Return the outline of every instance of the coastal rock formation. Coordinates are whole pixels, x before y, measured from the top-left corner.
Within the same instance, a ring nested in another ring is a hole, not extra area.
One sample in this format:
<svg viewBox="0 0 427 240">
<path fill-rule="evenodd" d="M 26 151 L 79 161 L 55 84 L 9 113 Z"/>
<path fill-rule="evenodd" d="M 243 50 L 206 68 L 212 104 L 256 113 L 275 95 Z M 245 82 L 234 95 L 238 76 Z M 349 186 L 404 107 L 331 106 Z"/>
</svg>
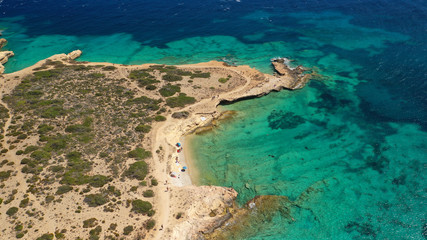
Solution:
<svg viewBox="0 0 427 240">
<path fill-rule="evenodd" d="M 73 60 L 81 56 L 82 52 L 81 50 L 75 50 L 71 52 L 72 53 L 67 54 L 68 59 Z"/>
<path fill-rule="evenodd" d="M 229 188 L 210 186 L 203 186 L 199 187 L 193 186 L 189 186 L 185 187 L 174 189 L 171 198 L 174 205 L 178 205 L 182 210 L 180 219 L 176 217 L 170 220 L 175 222 L 172 232 L 168 239 L 197 239 L 202 238 L 203 234 L 212 232 L 215 229 L 219 227 L 226 221 L 231 218 L 230 208 L 233 208 L 234 201 L 237 196 L 237 192 L 233 189 Z"/>
<path fill-rule="evenodd" d="M 0 73 L 1 75 L 4 71 L 4 67 L 3 64 L 4 64 L 8 61 L 10 57 L 14 56 L 14 53 L 11 51 L 1 51 L 0 54 Z M 0 40 L 0 50 L 7 44 L 7 40 L 3 38 L 1 39 Z"/>
<path fill-rule="evenodd" d="M 292 208 L 295 204 L 286 197 L 284 196 L 265 195 L 263 196 L 258 196 L 248 202 L 243 208 L 231 209 L 230 210 L 232 217 L 222 223 L 223 224 L 214 231 L 203 234 L 203 239 L 213 240 L 230 239 L 247 239 L 254 235 L 258 229 L 265 227 L 268 224 L 275 225 L 273 220 L 278 213 L 281 218 L 288 219 L 289 224 L 294 221 L 292 214 Z"/>
<path fill-rule="evenodd" d="M 306 69 L 300 65 L 294 68 L 290 66 L 290 62 L 292 61 L 286 58 L 275 58 L 273 59 L 272 60 L 272 64 L 276 72 L 278 73 L 279 77 L 284 77 L 292 79 L 290 86 L 291 89 L 299 89 L 305 86 L 311 76 L 310 74 L 305 74 L 305 72 L 309 69 Z"/>
</svg>

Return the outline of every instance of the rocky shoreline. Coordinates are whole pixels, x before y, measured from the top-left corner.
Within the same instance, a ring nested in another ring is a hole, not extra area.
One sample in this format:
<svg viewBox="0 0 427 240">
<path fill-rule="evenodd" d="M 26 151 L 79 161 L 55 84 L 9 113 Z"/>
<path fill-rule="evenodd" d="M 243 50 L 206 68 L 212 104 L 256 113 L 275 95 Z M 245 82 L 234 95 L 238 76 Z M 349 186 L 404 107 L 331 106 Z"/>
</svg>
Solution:
<svg viewBox="0 0 427 240">
<path fill-rule="evenodd" d="M 0 74 L 4 73 L 4 66 L 3 66 L 9 59 L 9 58 L 14 56 L 14 55 L 13 51 L 1 51 L 2 48 L 7 45 L 7 40 L 3 38 L 1 38 L 0 41 Z"/>
</svg>

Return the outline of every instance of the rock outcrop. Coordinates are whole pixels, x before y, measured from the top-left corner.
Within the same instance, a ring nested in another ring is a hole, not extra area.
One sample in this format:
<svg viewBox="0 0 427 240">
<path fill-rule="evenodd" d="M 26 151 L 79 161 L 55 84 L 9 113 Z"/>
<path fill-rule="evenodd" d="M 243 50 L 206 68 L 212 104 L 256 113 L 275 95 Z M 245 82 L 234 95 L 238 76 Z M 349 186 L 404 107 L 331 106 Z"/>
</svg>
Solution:
<svg viewBox="0 0 427 240">
<path fill-rule="evenodd" d="M 72 53 L 67 54 L 68 59 L 73 60 L 81 56 L 82 52 L 81 50 L 75 50 L 71 52 Z"/>
<path fill-rule="evenodd" d="M 271 60 L 271 61 L 275 70 L 277 73 L 279 77 L 283 77 L 290 78 L 293 80 L 290 85 L 290 89 L 299 89 L 305 86 L 311 76 L 311 74 L 305 74 L 305 73 L 308 69 L 305 68 L 301 66 L 298 66 L 294 68 L 293 69 L 290 65 L 291 60 L 290 60 L 286 58 L 275 58 Z"/>
<path fill-rule="evenodd" d="M 233 208 L 234 201 L 237 196 L 237 192 L 230 188 L 210 186 L 203 186 L 199 187 L 193 186 L 187 186 L 189 187 L 177 188 L 175 189 L 171 201 L 175 204 L 181 206 L 182 212 L 182 217 L 173 219 L 176 223 L 168 239 L 199 239 L 204 234 L 212 232 L 215 229 L 221 226 L 232 217 L 232 216 L 228 209 Z"/>
<path fill-rule="evenodd" d="M 1 75 L 4 71 L 4 67 L 3 64 L 4 64 L 8 61 L 10 57 L 14 56 L 14 53 L 11 51 L 0 51 L 0 73 Z M 7 40 L 3 38 L 1 39 L 0 40 L 0 50 L 7 44 Z"/>
</svg>

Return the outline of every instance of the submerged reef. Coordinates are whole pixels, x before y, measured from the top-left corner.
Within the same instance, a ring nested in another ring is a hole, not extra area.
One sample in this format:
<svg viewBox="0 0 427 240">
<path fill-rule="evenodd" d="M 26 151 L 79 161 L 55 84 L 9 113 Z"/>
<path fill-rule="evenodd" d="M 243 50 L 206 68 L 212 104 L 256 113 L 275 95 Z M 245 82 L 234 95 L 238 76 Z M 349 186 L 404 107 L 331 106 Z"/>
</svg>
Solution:
<svg viewBox="0 0 427 240">
<path fill-rule="evenodd" d="M 270 129 L 290 129 L 295 128 L 301 124 L 305 123 L 306 120 L 302 117 L 293 113 L 294 112 L 285 112 L 281 110 L 279 111 L 274 110 L 268 117 L 267 119 L 269 124 Z"/>
</svg>

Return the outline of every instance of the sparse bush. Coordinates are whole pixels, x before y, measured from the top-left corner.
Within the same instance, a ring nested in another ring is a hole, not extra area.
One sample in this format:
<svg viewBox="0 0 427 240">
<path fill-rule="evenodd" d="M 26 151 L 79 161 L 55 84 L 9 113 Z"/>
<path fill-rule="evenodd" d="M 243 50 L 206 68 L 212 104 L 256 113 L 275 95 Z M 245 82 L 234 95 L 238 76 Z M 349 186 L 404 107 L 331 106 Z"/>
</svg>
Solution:
<svg viewBox="0 0 427 240">
<path fill-rule="evenodd" d="M 4 181 L 8 179 L 10 177 L 11 173 L 10 169 L 9 171 L 0 171 L 0 181 Z"/>
<path fill-rule="evenodd" d="M 156 115 L 154 119 L 154 120 L 158 122 L 162 121 L 166 121 L 166 117 L 160 115 Z"/>
<path fill-rule="evenodd" d="M 83 228 L 91 228 L 96 226 L 97 224 L 97 219 L 95 218 L 89 218 L 91 219 L 84 220 L 83 223 Z"/>
<path fill-rule="evenodd" d="M 129 235 L 134 229 L 132 225 L 128 225 L 130 226 L 126 226 L 123 230 L 124 234 L 123 232 L 124 235 Z"/>
<path fill-rule="evenodd" d="M 95 207 L 100 206 L 108 202 L 108 198 L 102 194 L 90 194 L 85 197 L 84 202 L 85 202 L 91 207 Z"/>
<path fill-rule="evenodd" d="M 168 84 L 164 86 L 159 90 L 160 95 L 164 97 L 168 97 L 174 95 L 176 93 L 181 91 L 180 87 L 181 86 Z"/>
<path fill-rule="evenodd" d="M 54 129 L 54 127 L 52 126 L 50 126 L 46 124 L 43 124 L 39 125 L 38 129 L 38 133 L 41 134 L 45 134 L 50 131 Z"/>
<path fill-rule="evenodd" d="M 44 234 L 40 237 L 35 240 L 53 240 L 54 236 L 54 234 L 52 233 L 47 233 L 45 234 Z"/>
<path fill-rule="evenodd" d="M 99 236 L 102 230 L 102 227 L 100 226 L 98 226 L 93 229 L 89 231 L 90 236 L 89 239 L 90 240 L 98 240 L 99 238 Z"/>
<path fill-rule="evenodd" d="M 219 77 L 218 82 L 222 83 L 226 83 L 229 79 L 230 78 L 220 78 Z"/>
<path fill-rule="evenodd" d="M 134 178 L 138 180 L 143 180 L 146 176 L 148 172 L 148 166 L 146 162 L 142 161 L 138 161 L 130 165 L 128 169 L 125 171 L 124 176 L 128 177 L 129 178 Z"/>
<path fill-rule="evenodd" d="M 133 158 L 140 160 L 142 160 L 152 156 L 151 152 L 146 150 L 142 148 L 137 148 L 129 152 L 128 153 L 128 157 Z"/>
<path fill-rule="evenodd" d="M 134 213 L 140 213 L 145 214 L 149 213 L 147 212 L 152 209 L 152 204 L 150 202 L 144 201 L 138 199 L 133 201 L 132 202 L 132 211 L 136 212 Z"/>
<path fill-rule="evenodd" d="M 167 99 L 166 100 L 166 104 L 171 107 L 173 108 L 178 107 L 183 107 L 188 104 L 192 104 L 196 102 L 195 98 L 187 96 L 186 94 L 182 93 L 180 93 L 179 96 L 175 97 L 171 97 Z"/>
<path fill-rule="evenodd" d="M 151 91 L 156 89 L 158 88 L 154 85 L 150 84 L 151 85 L 147 85 L 145 88 L 146 90 L 150 90 Z"/>
<path fill-rule="evenodd" d="M 40 162 L 46 161 L 50 159 L 51 155 L 50 153 L 43 150 L 37 150 L 33 152 L 30 156 L 34 159 Z"/>
<path fill-rule="evenodd" d="M 162 78 L 163 80 L 171 82 L 178 81 L 182 80 L 182 76 L 172 74 L 168 73 L 167 74 L 162 76 Z"/>
<path fill-rule="evenodd" d="M 25 154 L 31 153 L 32 152 L 40 148 L 37 146 L 29 145 L 31 146 L 26 147 L 24 151 Z"/>
<path fill-rule="evenodd" d="M 19 205 L 20 208 L 24 208 L 28 206 L 29 202 L 29 198 L 24 198 L 26 199 L 22 199 Z"/>
<path fill-rule="evenodd" d="M 74 189 L 72 188 L 74 187 L 67 185 L 61 185 L 63 186 L 59 186 L 56 192 L 56 195 L 61 195 L 66 193 Z"/>
<path fill-rule="evenodd" d="M 145 226 L 146 229 L 149 230 L 153 228 L 154 228 L 155 224 L 155 220 L 151 219 L 149 220 L 148 220 Z"/>
<path fill-rule="evenodd" d="M 138 125 L 135 129 L 135 131 L 140 132 L 147 133 L 151 130 L 151 126 L 142 124 Z"/>
<path fill-rule="evenodd" d="M 109 182 L 113 180 L 111 179 L 113 178 L 102 175 L 93 175 L 95 176 L 91 176 L 89 180 L 89 184 L 90 186 L 98 188 L 103 186 Z"/>
<path fill-rule="evenodd" d="M 23 237 L 24 237 L 25 233 L 24 232 L 20 232 L 16 234 L 16 238 L 19 239 Z"/>
<path fill-rule="evenodd" d="M 14 231 L 22 231 L 23 229 L 23 225 L 21 224 L 17 224 L 19 225 L 16 225 L 14 229 L 16 230 Z"/>
<path fill-rule="evenodd" d="M 143 192 L 143 196 L 146 197 L 153 197 L 154 195 L 154 194 L 153 190 L 147 190 Z"/>
<path fill-rule="evenodd" d="M 201 72 L 197 71 L 191 75 L 191 79 L 198 78 L 209 78 L 210 76 L 210 72 Z"/>
<path fill-rule="evenodd" d="M 189 112 L 185 111 L 181 111 L 183 112 L 176 112 L 172 114 L 172 118 L 181 119 L 183 119 L 188 118 L 189 114 Z"/>
<path fill-rule="evenodd" d="M 16 207 L 13 207 L 9 208 L 6 212 L 6 213 L 8 216 L 12 216 L 18 212 L 18 208 Z"/>
<path fill-rule="evenodd" d="M 118 69 L 114 66 L 106 66 L 102 68 L 102 70 L 107 71 L 112 71 Z"/>
<path fill-rule="evenodd" d="M 158 183 L 157 179 L 153 178 L 151 180 L 151 185 L 156 186 L 158 185 Z"/>
</svg>

